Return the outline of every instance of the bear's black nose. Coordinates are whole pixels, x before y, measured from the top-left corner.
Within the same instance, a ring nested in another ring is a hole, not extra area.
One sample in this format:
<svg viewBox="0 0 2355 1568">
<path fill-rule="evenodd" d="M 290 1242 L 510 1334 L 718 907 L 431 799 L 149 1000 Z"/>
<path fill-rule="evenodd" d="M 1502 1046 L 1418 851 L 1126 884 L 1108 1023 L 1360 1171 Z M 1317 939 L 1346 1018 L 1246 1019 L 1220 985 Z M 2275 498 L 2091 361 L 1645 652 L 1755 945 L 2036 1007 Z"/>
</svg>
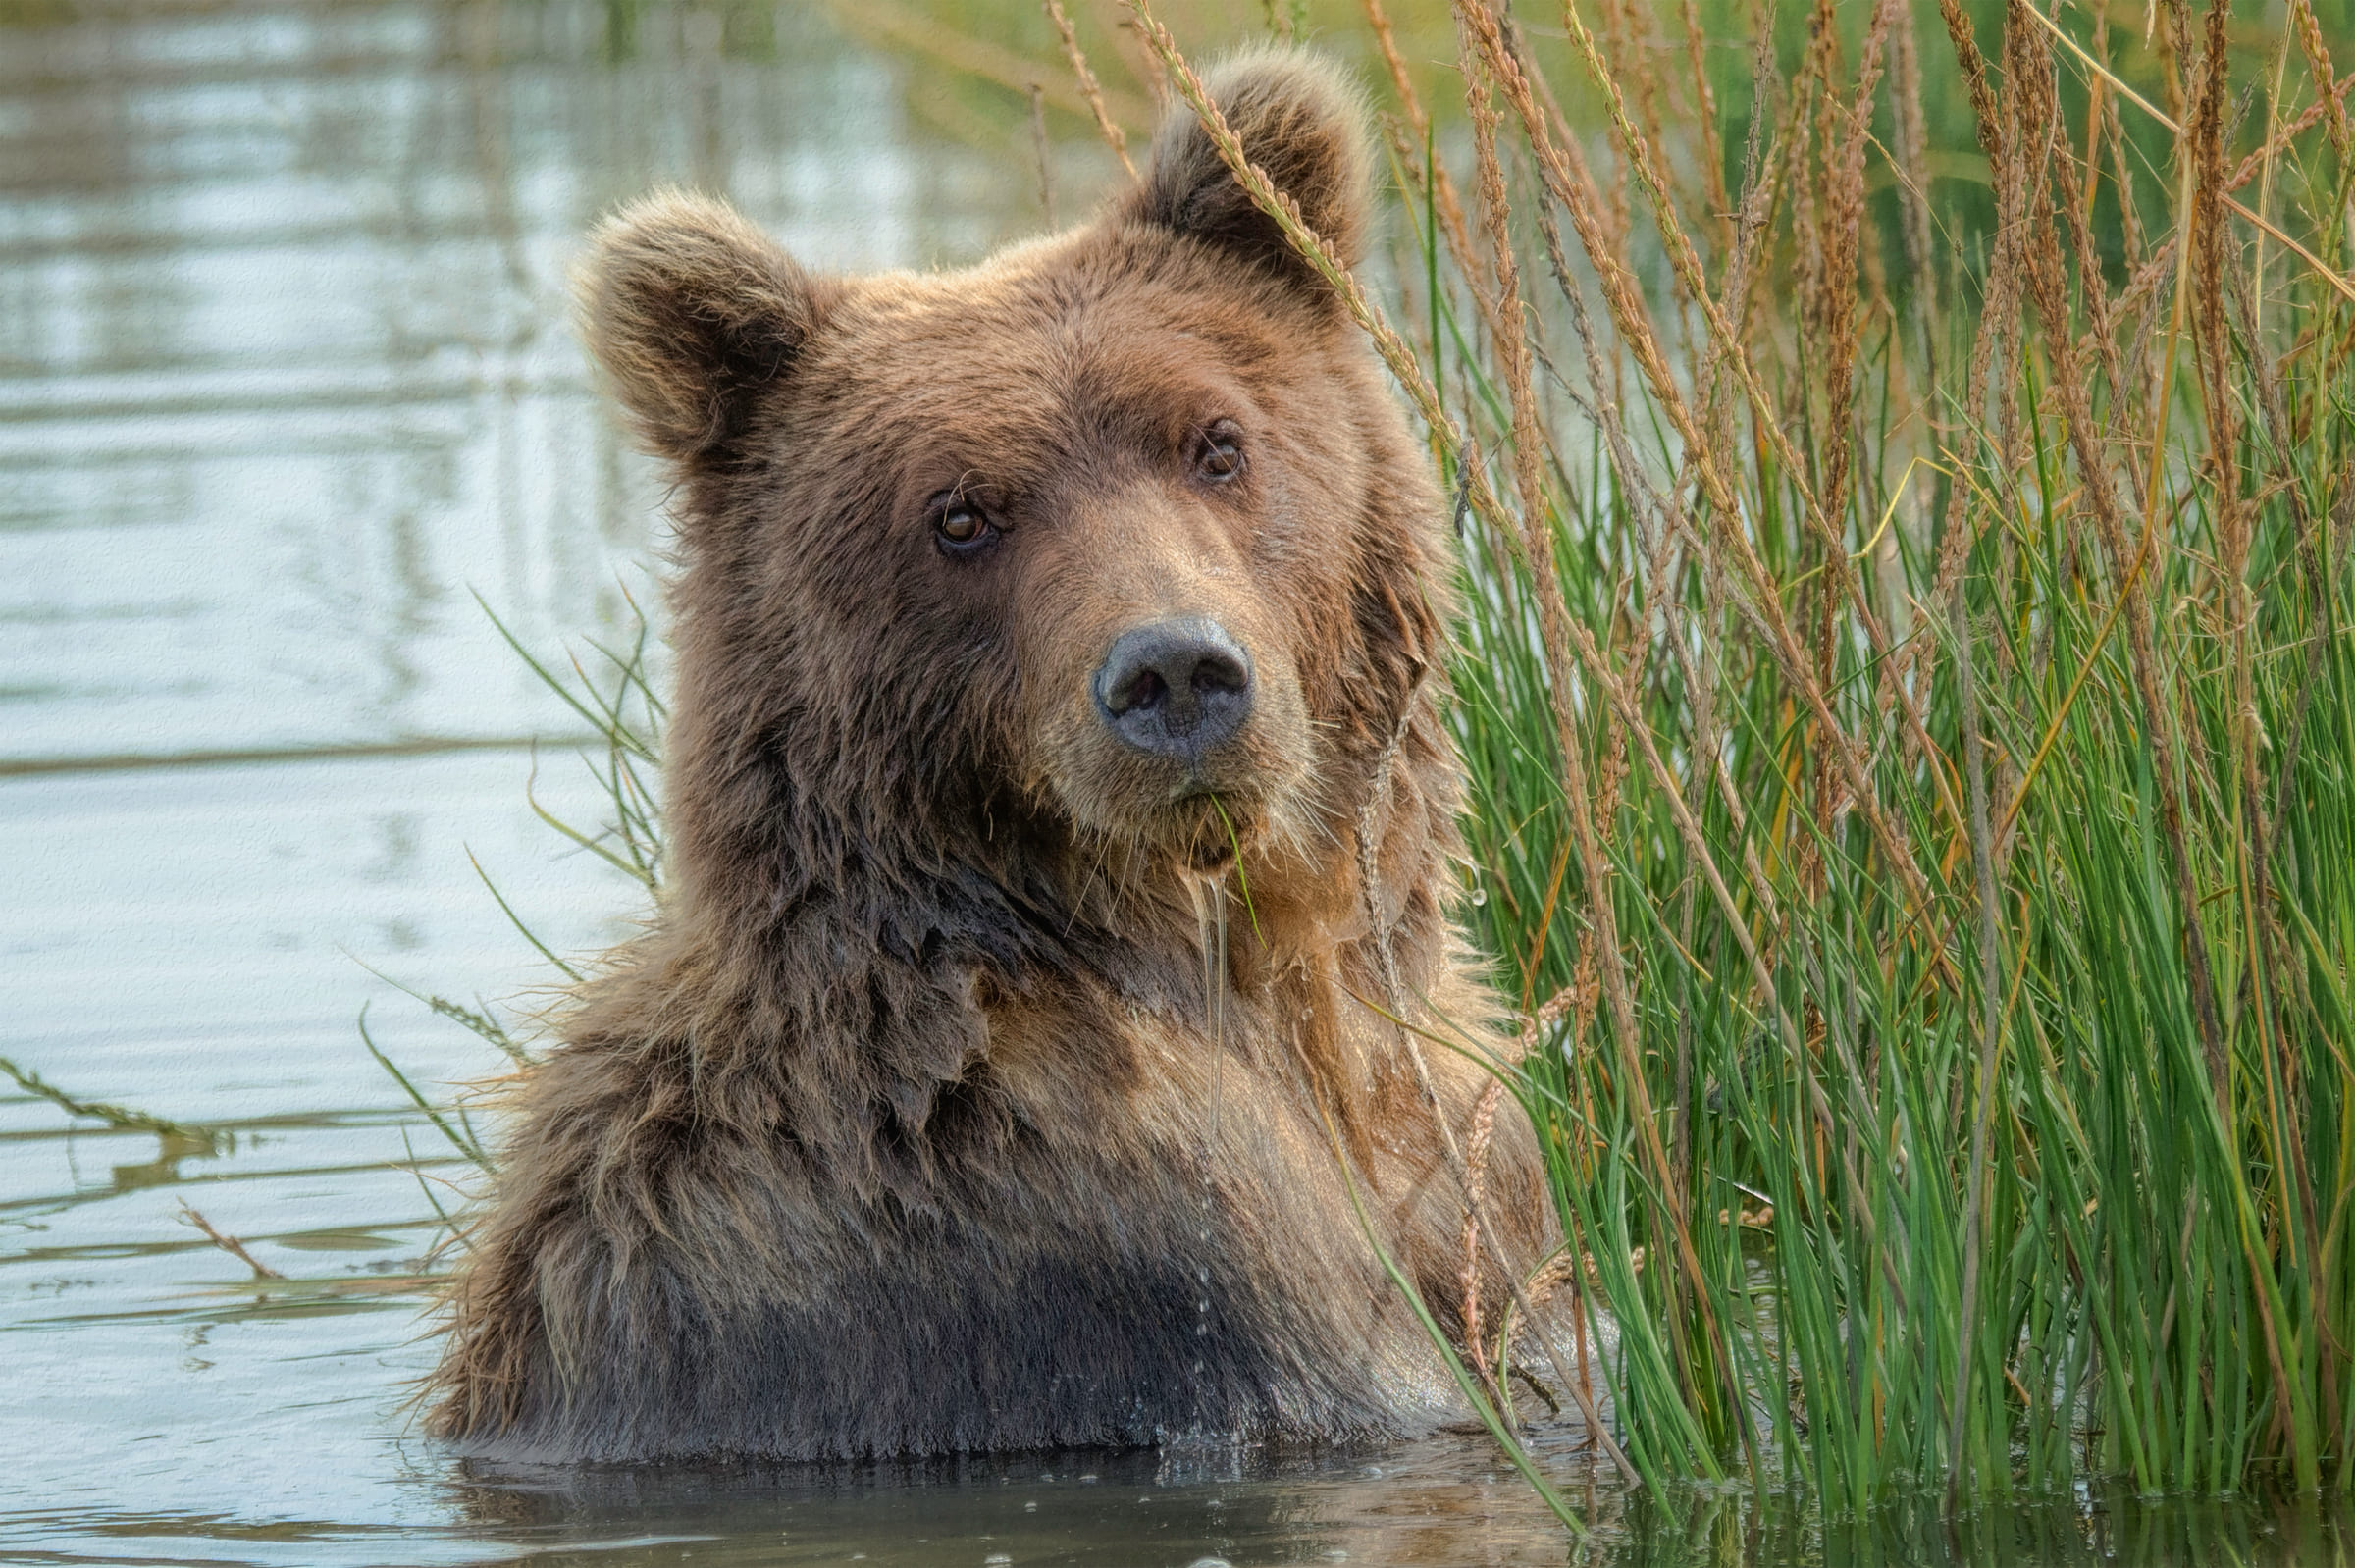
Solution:
<svg viewBox="0 0 2355 1568">
<path fill-rule="evenodd" d="M 1194 763 L 1240 729 L 1253 705 L 1252 670 L 1248 654 L 1221 626 L 1207 619 L 1189 618 L 1157 622 L 1128 630 L 1115 641 L 1095 676 L 1094 689 L 1101 714 L 1115 735 L 1129 746 L 1149 754 Z"/>
</svg>

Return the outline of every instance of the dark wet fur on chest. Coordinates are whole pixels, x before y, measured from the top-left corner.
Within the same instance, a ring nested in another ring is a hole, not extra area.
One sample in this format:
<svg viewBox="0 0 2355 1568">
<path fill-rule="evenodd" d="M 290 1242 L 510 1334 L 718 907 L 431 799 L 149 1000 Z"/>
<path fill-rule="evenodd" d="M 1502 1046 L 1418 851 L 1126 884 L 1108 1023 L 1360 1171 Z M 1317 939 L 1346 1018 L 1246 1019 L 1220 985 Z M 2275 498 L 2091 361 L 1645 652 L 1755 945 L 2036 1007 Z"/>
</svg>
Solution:
<svg viewBox="0 0 2355 1568">
<path fill-rule="evenodd" d="M 591 1241 L 554 1276 L 575 1316 L 550 1325 L 522 1369 L 525 1395 L 492 1441 L 473 1435 L 463 1446 L 507 1457 L 614 1458 L 747 1453 L 805 1459 L 1149 1443 L 1187 1436 L 1304 1435 L 1340 1442 L 1393 1436 L 1414 1414 L 1374 1378 L 1362 1333 L 1374 1319 L 1307 1310 L 1255 1276 L 1256 1259 L 1198 1243 L 1199 1233 L 1232 1235 L 1233 1217 L 1207 1213 L 1197 1194 L 1176 1184 L 1143 1210 L 1199 1229 L 1173 1235 L 1098 1204 L 1010 1228 L 1005 1211 L 1020 1188 L 916 1209 L 888 1198 L 864 1206 L 824 1199 L 823 1226 L 795 1236 L 808 1197 L 777 1205 L 778 1254 L 821 1289 L 789 1288 L 766 1300 L 755 1268 L 744 1268 L 722 1302 L 683 1270 L 622 1257 Z"/>
</svg>

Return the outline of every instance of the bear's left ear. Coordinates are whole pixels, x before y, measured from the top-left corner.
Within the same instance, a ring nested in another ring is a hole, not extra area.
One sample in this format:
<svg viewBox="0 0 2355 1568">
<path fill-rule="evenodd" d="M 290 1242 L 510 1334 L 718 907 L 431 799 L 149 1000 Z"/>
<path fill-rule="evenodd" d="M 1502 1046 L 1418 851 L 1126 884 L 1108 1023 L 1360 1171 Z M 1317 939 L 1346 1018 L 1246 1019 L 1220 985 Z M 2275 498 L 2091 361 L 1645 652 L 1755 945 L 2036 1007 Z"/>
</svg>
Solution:
<svg viewBox="0 0 2355 1568">
<path fill-rule="evenodd" d="M 1372 216 L 1371 142 L 1360 91 L 1340 66 L 1297 49 L 1268 48 L 1237 55 L 1203 74 L 1204 86 L 1243 145 L 1244 155 L 1296 203 L 1303 219 L 1331 244 L 1344 265 L 1354 266 L 1363 256 Z M 1317 274 L 1243 189 L 1191 110 L 1180 100 L 1166 115 L 1154 140 L 1149 171 L 1129 209 L 1134 216 L 1220 245 L 1303 285 L 1325 287 Z"/>
<path fill-rule="evenodd" d="M 598 230 L 574 280 L 582 328 L 591 352 L 608 375 L 644 446 L 682 466 L 718 448 L 742 433 L 754 393 L 789 370 L 816 329 L 821 307 L 821 287 L 766 235 L 723 201 L 667 191 L 642 199 L 611 216 Z"/>
</svg>

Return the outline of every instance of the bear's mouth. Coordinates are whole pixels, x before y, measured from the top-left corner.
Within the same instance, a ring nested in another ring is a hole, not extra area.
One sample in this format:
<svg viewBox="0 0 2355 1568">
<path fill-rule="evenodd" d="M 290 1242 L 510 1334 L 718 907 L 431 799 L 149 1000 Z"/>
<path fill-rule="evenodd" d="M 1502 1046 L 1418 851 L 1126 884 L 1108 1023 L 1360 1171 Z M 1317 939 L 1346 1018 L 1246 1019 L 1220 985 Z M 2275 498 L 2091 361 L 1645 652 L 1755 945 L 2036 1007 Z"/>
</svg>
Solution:
<svg viewBox="0 0 2355 1568">
<path fill-rule="evenodd" d="M 1235 862 L 1249 826 L 1249 812 L 1241 801 L 1203 786 L 1182 792 L 1172 804 L 1171 846 L 1180 863 L 1188 870 L 1204 873 L 1222 872 Z"/>
<path fill-rule="evenodd" d="M 1181 853 L 1186 869 L 1197 873 L 1208 874 L 1224 873 L 1234 863 L 1237 858 L 1232 844 L 1222 835 L 1213 839 L 1196 840 Z"/>
</svg>

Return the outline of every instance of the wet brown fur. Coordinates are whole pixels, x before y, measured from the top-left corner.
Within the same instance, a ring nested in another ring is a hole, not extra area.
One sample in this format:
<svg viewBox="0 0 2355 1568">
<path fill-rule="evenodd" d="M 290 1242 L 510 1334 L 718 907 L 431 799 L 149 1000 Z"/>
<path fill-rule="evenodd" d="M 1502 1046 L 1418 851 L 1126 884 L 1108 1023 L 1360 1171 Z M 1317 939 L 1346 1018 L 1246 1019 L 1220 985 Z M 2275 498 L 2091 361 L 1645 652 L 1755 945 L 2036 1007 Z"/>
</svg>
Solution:
<svg viewBox="0 0 2355 1568">
<path fill-rule="evenodd" d="M 855 1456 L 1155 1441 L 1187 1433 L 1340 1441 L 1410 1432 L 1449 1415 L 1453 1391 L 1352 1216 L 1334 1134 L 1389 1246 L 1439 1303 L 1461 1301 L 1461 1208 L 1402 1036 L 1349 993 L 1493 1038 L 1494 1008 L 1451 923 L 1458 770 L 1436 708 L 1449 578 L 1443 508 L 1404 418 L 1359 335 L 1181 116 L 1163 126 L 1145 181 L 1089 223 L 951 274 L 816 279 L 720 203 L 660 194 L 607 222 L 581 273 L 586 334 L 641 437 L 679 480 L 669 884 L 652 927 L 580 992 L 555 1051 L 517 1084 L 499 1174 L 454 1282 L 429 1426 L 464 1450 L 513 1457 Z M 1088 676 L 1124 627 L 1172 613 L 1213 615 L 1251 651 L 1259 696 L 1250 722 L 1189 786 L 1110 742 L 1090 705 Z M 1211 82 L 1252 154 L 1350 256 L 1370 222 L 1366 139 L 1348 83 L 1311 56 L 1267 52 L 1233 61 Z M 1231 851 L 1207 787 L 1232 819 L 1252 908 L 1231 901 L 1223 1028 L 1213 1029 L 1202 914 Z M 1498 1136 L 1488 1190 L 1528 1250 L 1540 1225 L 1535 1152 L 1525 1133 Z M 1004 528 L 980 558 L 948 559 L 926 521 L 927 498 L 958 490 Z M 1216 418 L 1241 427 L 1249 466 L 1213 488 L 1185 466 L 1189 443 Z M 1450 1050 L 1425 1052 L 1461 1138 L 1485 1076 Z"/>
</svg>

